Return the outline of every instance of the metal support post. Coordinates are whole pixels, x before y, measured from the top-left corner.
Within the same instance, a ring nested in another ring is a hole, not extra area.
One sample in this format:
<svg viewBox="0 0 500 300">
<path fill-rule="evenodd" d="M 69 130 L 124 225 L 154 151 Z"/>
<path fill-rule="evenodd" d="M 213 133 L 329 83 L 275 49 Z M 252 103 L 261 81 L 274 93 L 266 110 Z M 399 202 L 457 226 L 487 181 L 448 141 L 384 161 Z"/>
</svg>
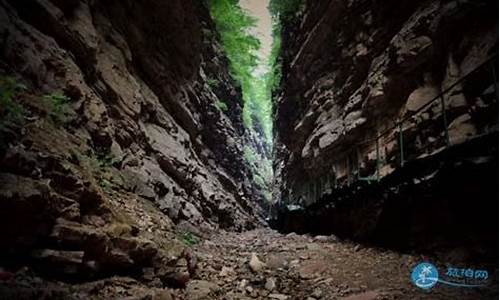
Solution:
<svg viewBox="0 0 500 300">
<path fill-rule="evenodd" d="M 498 83 L 497 72 L 497 68 L 496 70 L 497 64 L 496 59 L 494 60 L 492 60 L 491 65 L 492 72 L 494 83 L 494 94 L 496 98 L 495 98 L 498 102 Z"/>
<path fill-rule="evenodd" d="M 380 156 L 379 141 L 379 137 L 377 132 L 376 145 L 376 177 L 378 182 L 380 179 Z"/>
<path fill-rule="evenodd" d="M 445 139 L 446 145 L 447 147 L 450 146 L 450 142 L 448 130 L 448 123 L 446 113 L 446 106 L 445 101 L 443 95 L 441 95 L 440 97 L 441 103 L 441 107 L 443 120 Z"/>
<path fill-rule="evenodd" d="M 405 162 L 404 159 L 404 139 L 402 127 L 402 122 L 398 122 L 399 141 L 400 151 L 400 166 L 403 167 Z"/>
</svg>

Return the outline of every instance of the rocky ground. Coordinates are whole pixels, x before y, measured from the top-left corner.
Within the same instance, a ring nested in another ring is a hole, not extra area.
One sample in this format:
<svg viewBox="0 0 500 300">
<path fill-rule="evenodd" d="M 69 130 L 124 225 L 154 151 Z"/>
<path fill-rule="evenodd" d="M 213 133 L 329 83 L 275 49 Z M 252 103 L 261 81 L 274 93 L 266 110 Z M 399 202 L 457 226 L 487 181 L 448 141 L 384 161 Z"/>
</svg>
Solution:
<svg viewBox="0 0 500 300">
<path fill-rule="evenodd" d="M 114 277 L 99 281 L 69 286 L 63 283 L 47 282 L 32 275 L 29 270 L 22 270 L 10 277 L 3 271 L 1 278 L 0 299 L 127 299 L 131 300 L 148 299 L 160 300 L 175 299 L 197 300 L 208 299 L 274 299 L 279 300 L 303 299 L 307 300 L 322 299 L 374 300 L 379 299 L 495 299 L 498 294 L 498 271 L 490 272 L 491 280 L 486 288 L 474 289 L 451 287 L 439 284 L 427 292 L 412 285 L 410 278 L 411 269 L 421 261 L 437 262 L 431 257 L 403 254 L 387 250 L 374 248 L 340 240 L 333 236 L 301 236 L 294 234 L 283 235 L 268 229 L 259 229 L 242 233 L 226 232 L 219 232 L 203 240 L 193 239 L 188 242 L 198 242 L 192 246 L 193 266 L 196 265 L 196 272 L 185 288 L 167 289 L 155 286 L 154 280 L 148 283 L 143 278 L 139 280 L 123 277 Z M 446 265 L 439 262 L 435 264 L 441 269 L 445 269 Z"/>
<path fill-rule="evenodd" d="M 268 229 L 261 229 L 240 234 L 232 233 L 220 233 L 196 247 L 199 257 L 199 281 L 193 281 L 188 286 L 186 299 L 203 299 L 202 294 L 212 293 L 206 299 L 334 299 L 364 300 L 379 299 L 493 299 L 498 292 L 493 289 L 467 290 L 439 285 L 427 293 L 412 285 L 410 278 L 411 271 L 419 262 L 429 260 L 433 262 L 432 258 L 415 255 L 408 255 L 386 250 L 367 247 L 357 244 L 339 240 L 333 236 L 300 236 L 292 233 L 285 236 Z"/>
</svg>

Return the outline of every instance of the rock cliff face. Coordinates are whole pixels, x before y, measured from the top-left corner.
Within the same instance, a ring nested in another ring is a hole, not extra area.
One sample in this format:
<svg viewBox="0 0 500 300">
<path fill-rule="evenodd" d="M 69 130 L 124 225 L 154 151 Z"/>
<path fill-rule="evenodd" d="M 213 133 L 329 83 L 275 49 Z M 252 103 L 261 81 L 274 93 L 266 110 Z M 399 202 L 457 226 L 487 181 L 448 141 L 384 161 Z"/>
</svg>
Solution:
<svg viewBox="0 0 500 300">
<path fill-rule="evenodd" d="M 182 248 L 173 229 L 175 223 L 186 230 L 207 230 L 219 228 L 248 229 L 259 223 L 260 209 L 255 204 L 250 171 L 243 158 L 242 150 L 247 138 L 241 119 L 241 93 L 229 76 L 227 60 L 223 54 L 207 8 L 199 1 L 79 1 L 39 0 L 13 1 L 1 0 L 0 5 L 0 25 L 1 39 L 0 68 L 3 89 L 8 84 L 16 91 L 9 101 L 21 107 L 22 121 L 2 123 L 2 143 L 0 161 L 0 243 L 2 262 L 9 261 L 14 266 L 28 263 L 55 276 L 98 277 L 115 274 L 153 274 L 165 284 L 182 282 L 182 276 L 167 267 L 172 264 L 171 257 L 181 257 Z M 228 106 L 227 112 L 222 111 L 216 104 L 222 98 Z M 190 255 L 183 255 L 188 264 Z"/>
<path fill-rule="evenodd" d="M 320 212 L 319 199 L 326 198 L 332 203 L 341 198 L 347 199 L 365 184 L 401 175 L 397 170 L 413 162 L 436 155 L 487 134 L 496 134 L 498 122 L 496 115 L 498 105 L 492 69 L 496 71 L 496 61 L 488 65 L 490 57 L 497 57 L 498 39 L 496 1 L 307 1 L 299 17 L 284 27 L 282 59 L 284 71 L 280 92 L 276 95 L 276 174 L 281 174 L 275 192 L 282 204 L 317 205 L 316 212 Z M 440 164 L 434 160 L 434 166 L 424 168 L 423 161 L 419 166 L 428 172 L 416 172 L 414 177 L 394 181 L 383 189 L 375 207 L 366 207 L 369 197 L 358 197 L 360 202 L 347 206 L 341 217 L 334 214 L 335 203 L 329 213 L 321 212 L 325 217 L 322 231 L 343 230 L 351 236 L 374 231 L 384 206 L 383 194 L 407 181 L 427 182 L 440 168 Z M 490 144 L 481 146 L 485 151 L 453 159 L 484 157 L 493 167 L 496 144 L 492 139 Z M 413 208 L 408 202 L 392 212 L 401 215 Z M 483 175 L 485 189 L 490 177 L 497 178 L 494 171 Z M 453 199 L 447 199 L 440 209 L 451 209 Z M 477 69 L 474 73 L 456 85 L 457 81 Z M 467 177 L 466 173 L 450 172 L 454 175 Z M 391 226 L 397 227 L 399 223 L 393 220 Z M 363 210 L 374 214 L 358 214 Z M 370 224 L 363 223 L 362 218 L 369 220 Z M 434 103 L 425 104 L 436 97 Z M 497 190 L 490 188 L 494 196 Z M 343 193 L 336 192 L 345 188 Z"/>
</svg>

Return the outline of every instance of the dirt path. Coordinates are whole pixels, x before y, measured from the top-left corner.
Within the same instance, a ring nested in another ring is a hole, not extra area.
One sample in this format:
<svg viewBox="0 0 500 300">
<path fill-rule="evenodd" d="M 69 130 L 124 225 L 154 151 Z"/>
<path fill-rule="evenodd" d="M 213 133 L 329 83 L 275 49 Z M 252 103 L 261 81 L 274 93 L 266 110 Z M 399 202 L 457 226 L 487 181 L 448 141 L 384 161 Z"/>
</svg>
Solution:
<svg viewBox="0 0 500 300">
<path fill-rule="evenodd" d="M 426 258 L 402 254 L 385 250 L 365 247 L 348 242 L 341 242 L 333 237 L 318 237 L 300 236 L 295 234 L 283 235 L 268 229 L 261 229 L 243 233 L 221 232 L 193 247 L 199 257 L 198 268 L 198 278 L 190 283 L 183 296 L 187 299 L 308 299 L 347 299 L 351 300 L 394 299 L 497 299 L 498 290 L 493 287 L 499 283 L 490 283 L 490 288 L 474 289 L 451 287 L 439 284 L 427 292 L 414 286 L 410 279 L 411 269 Z M 253 252 L 260 260 L 250 263 Z"/>
</svg>

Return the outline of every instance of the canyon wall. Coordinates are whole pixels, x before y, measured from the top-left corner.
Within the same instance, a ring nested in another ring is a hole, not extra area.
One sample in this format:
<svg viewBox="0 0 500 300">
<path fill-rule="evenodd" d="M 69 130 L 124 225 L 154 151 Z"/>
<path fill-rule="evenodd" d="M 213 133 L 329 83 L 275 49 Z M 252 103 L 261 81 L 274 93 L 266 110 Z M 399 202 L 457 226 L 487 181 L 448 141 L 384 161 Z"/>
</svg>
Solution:
<svg viewBox="0 0 500 300">
<path fill-rule="evenodd" d="M 474 203 L 483 212 L 496 207 L 496 143 L 494 139 L 477 141 L 498 133 L 497 68 L 498 27 L 497 2 L 491 1 L 326 1 L 307 1 L 295 19 L 284 24 L 281 60 L 284 74 L 280 89 L 275 96 L 276 174 L 280 174 L 274 194 L 281 208 L 286 206 L 304 220 L 287 221 L 288 230 L 299 230 L 343 233 L 349 237 L 373 237 L 386 218 L 392 219 L 384 227 L 387 233 L 399 227 L 416 227 L 417 206 L 427 207 L 427 218 L 431 219 L 454 214 L 454 206 L 465 211 L 472 198 L 480 198 L 484 193 L 493 195 Z M 442 164 L 456 166 L 466 159 L 486 168 L 482 171 L 467 173 L 470 169 L 446 169 Z M 458 188 L 470 191 L 462 195 L 463 201 L 446 192 L 446 188 L 457 189 L 458 182 L 464 183 Z M 413 233 L 409 231 L 394 234 L 392 241 L 403 243 Z M 399 204 L 391 209 L 387 207 L 392 194 L 398 194 Z M 401 197 L 400 186 L 413 186 L 414 191 Z M 445 216 L 444 223 L 456 221 L 463 213 L 452 217 Z M 476 142 L 476 152 L 460 146 Z M 378 192 L 366 193 L 368 187 L 379 184 Z M 312 208 L 311 214 L 300 214 L 301 208 Z M 482 218 L 478 212 L 469 217 L 475 220 Z M 476 172 L 482 175 L 467 181 Z M 350 204 L 337 205 L 341 199 Z"/>
<path fill-rule="evenodd" d="M 199 1 L 133 1 L 39 0 L 13 1 L 1 0 L 0 5 L 0 24 L 1 40 L 0 67 L 3 103 L 9 104 L 2 109 L 2 143 L 0 161 L 0 250 L 3 266 L 8 265 L 13 269 L 26 265 L 62 278 L 92 278 L 125 273 L 140 277 L 151 273 L 165 284 L 182 284 L 184 274 L 168 267 L 177 265 L 183 248 L 177 232 L 194 232 L 201 235 L 206 231 L 221 228 L 240 230 L 252 228 L 260 223 L 261 209 L 256 205 L 257 191 L 251 181 L 250 169 L 243 157 L 243 146 L 249 139 L 241 120 L 242 107 L 241 92 L 229 75 L 228 60 L 224 55 L 206 5 Z M 227 107 L 217 105 L 223 100 Z"/>
</svg>

